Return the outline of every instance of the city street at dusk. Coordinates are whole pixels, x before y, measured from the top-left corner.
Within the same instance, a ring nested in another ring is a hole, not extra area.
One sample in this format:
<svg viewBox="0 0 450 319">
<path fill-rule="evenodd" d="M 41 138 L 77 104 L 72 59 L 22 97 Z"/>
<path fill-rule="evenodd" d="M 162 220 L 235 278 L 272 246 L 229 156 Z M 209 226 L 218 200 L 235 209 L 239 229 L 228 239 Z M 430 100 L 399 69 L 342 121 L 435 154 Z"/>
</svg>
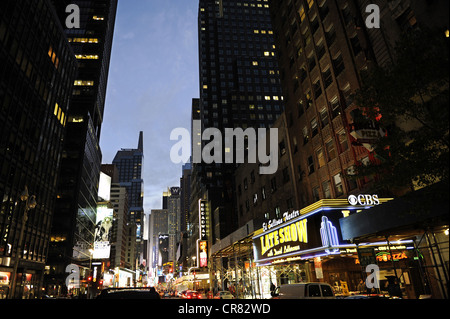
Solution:
<svg viewBox="0 0 450 319">
<path fill-rule="evenodd" d="M 312 315 L 360 314 L 401 316 L 415 309 L 438 310 L 449 297 L 449 0 L 391 0 L 0 0 L 0 257 L 0 302 L 3 311 L 21 308 L 23 317 L 61 303 L 60 309 L 133 309 L 146 315 L 157 312 L 164 318 L 192 318 L 245 316 L 270 317 L 307 311 Z"/>
</svg>

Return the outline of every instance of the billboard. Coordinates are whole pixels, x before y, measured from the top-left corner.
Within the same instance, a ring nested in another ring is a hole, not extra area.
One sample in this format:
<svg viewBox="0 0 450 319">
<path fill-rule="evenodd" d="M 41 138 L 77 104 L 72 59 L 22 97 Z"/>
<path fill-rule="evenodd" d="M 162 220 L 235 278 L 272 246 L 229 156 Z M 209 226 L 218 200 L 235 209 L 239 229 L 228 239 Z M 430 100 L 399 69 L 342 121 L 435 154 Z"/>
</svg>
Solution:
<svg viewBox="0 0 450 319">
<path fill-rule="evenodd" d="M 102 172 L 100 172 L 98 193 L 99 199 L 99 200 L 104 201 L 108 201 L 110 200 L 111 182 L 111 177 Z"/>
<path fill-rule="evenodd" d="M 158 237 L 158 243 L 159 253 L 160 259 L 158 265 L 160 266 L 168 262 L 169 258 L 168 251 L 169 253 L 169 235 L 167 234 L 159 234 Z"/>
<path fill-rule="evenodd" d="M 199 260 L 198 266 L 201 267 L 207 267 L 208 265 L 208 256 L 207 245 L 207 241 L 203 240 L 199 240 L 198 243 L 198 262 Z"/>
<path fill-rule="evenodd" d="M 106 206 L 108 205 L 99 205 L 97 208 L 96 226 L 94 234 L 94 248 L 93 259 L 106 259 L 110 257 L 110 245 L 111 235 L 113 223 L 113 209 Z"/>
</svg>

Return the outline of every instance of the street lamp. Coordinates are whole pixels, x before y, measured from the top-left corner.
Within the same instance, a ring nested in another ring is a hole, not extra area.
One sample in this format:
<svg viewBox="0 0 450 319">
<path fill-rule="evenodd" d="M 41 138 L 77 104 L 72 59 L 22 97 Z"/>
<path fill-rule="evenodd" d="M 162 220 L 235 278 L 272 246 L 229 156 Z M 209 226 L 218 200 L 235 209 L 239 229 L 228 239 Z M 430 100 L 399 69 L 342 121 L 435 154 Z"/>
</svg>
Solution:
<svg viewBox="0 0 450 319">
<path fill-rule="evenodd" d="M 28 189 L 26 185 L 25 188 L 20 197 L 20 200 L 25 202 L 25 210 L 22 219 L 22 225 L 18 243 L 15 258 L 13 272 L 11 278 L 12 279 L 9 297 L 10 299 L 14 298 L 17 278 L 17 272 L 19 261 L 20 251 L 22 248 L 22 244 L 24 233 L 25 227 L 28 217 L 28 210 L 35 208 L 37 204 L 35 195 L 29 196 Z"/>
</svg>

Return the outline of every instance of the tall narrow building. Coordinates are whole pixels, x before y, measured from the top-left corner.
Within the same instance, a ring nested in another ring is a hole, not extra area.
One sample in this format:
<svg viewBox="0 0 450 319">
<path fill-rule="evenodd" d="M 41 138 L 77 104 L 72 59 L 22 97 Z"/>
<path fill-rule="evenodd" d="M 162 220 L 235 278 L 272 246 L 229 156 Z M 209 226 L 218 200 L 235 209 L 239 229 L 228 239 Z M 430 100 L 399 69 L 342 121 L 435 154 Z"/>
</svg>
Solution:
<svg viewBox="0 0 450 319">
<path fill-rule="evenodd" d="M 113 160 L 113 164 L 117 167 L 119 174 L 118 182 L 122 187 L 126 187 L 128 194 L 128 219 L 131 224 L 136 225 L 136 235 L 139 264 L 142 264 L 144 259 L 146 258 L 146 252 L 144 253 L 143 247 L 144 215 L 143 199 L 144 189 L 144 183 L 142 174 L 143 170 L 144 157 L 143 144 L 143 132 L 141 131 L 139 135 L 138 147 L 134 149 L 122 149 L 117 152 Z"/>
<path fill-rule="evenodd" d="M 65 268 L 68 264 L 75 263 L 82 269 L 89 267 L 91 255 L 90 250 L 93 244 L 93 230 L 95 226 L 96 207 L 102 154 L 100 149 L 99 142 L 105 104 L 105 100 L 117 5 L 117 0 L 84 1 L 76 0 L 53 0 L 56 11 L 62 24 L 66 27 L 65 31 L 67 39 L 71 46 L 78 61 L 78 73 L 74 83 L 71 99 L 71 106 L 68 114 L 67 129 L 62 160 L 61 171 L 58 187 L 57 200 L 52 229 L 52 237 L 56 239 L 51 244 L 49 255 L 48 273 L 49 285 L 56 285 L 64 287 L 64 283 L 66 275 Z M 67 17 L 66 8 L 72 4 L 78 5 L 80 12 L 80 28 L 70 28 L 66 26 Z"/>
<path fill-rule="evenodd" d="M 7 297 L 26 298 L 39 297 L 49 245 L 51 222 L 55 207 L 58 174 L 60 170 L 65 130 L 68 120 L 70 97 L 76 73 L 76 61 L 72 50 L 66 40 L 63 29 L 50 2 L 28 0 L 20 1 L 6 0 L 0 2 L 0 199 L 0 274 L 2 278 L 0 288 L 0 300 Z M 21 196 L 26 187 L 29 193 L 29 201 L 25 202 Z M 13 295 L 12 290 L 13 277 L 17 278 Z M 28 220 L 23 220 L 24 213 L 28 209 Z M 34 198 L 36 205 L 29 205 Z M 21 232 L 24 236 L 20 242 Z"/>
<path fill-rule="evenodd" d="M 226 128 L 256 128 L 269 128 L 283 111 L 283 97 L 281 89 L 272 27 L 267 1 L 248 0 L 244 2 L 236 0 L 223 1 L 207 0 L 199 0 L 198 31 L 199 39 L 200 93 L 198 109 L 202 132 L 208 128 L 218 128 L 223 134 Z M 212 223 L 217 226 L 210 228 L 216 230 L 212 238 L 223 238 L 236 228 L 237 222 L 234 198 L 233 174 L 236 164 L 208 163 L 199 163 L 193 157 L 193 179 L 198 181 L 205 187 L 201 194 L 194 193 L 191 203 L 195 206 L 200 198 L 207 199 Z M 203 147 L 210 141 L 201 141 Z M 222 153 L 224 156 L 228 149 L 223 149 Z M 192 217 L 199 213 L 192 212 Z M 197 143 L 193 143 L 193 147 L 197 147 Z"/>
</svg>

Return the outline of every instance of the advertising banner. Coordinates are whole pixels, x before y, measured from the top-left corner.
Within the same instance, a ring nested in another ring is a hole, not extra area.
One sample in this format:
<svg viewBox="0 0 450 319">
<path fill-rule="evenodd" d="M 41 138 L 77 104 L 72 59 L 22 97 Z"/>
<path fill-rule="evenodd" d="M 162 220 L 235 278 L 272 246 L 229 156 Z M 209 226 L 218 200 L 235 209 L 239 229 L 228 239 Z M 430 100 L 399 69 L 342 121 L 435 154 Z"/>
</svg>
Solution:
<svg viewBox="0 0 450 319">
<path fill-rule="evenodd" d="M 199 240 L 201 241 L 198 241 L 198 251 L 199 267 L 207 267 L 208 265 L 208 258 L 207 245 L 207 241 L 203 240 Z"/>
<path fill-rule="evenodd" d="M 106 259 L 110 257 L 110 247 L 111 233 L 113 222 L 113 209 L 109 208 L 105 205 L 98 205 L 97 210 L 96 227 L 94 235 L 94 248 L 93 259 Z"/>
</svg>

